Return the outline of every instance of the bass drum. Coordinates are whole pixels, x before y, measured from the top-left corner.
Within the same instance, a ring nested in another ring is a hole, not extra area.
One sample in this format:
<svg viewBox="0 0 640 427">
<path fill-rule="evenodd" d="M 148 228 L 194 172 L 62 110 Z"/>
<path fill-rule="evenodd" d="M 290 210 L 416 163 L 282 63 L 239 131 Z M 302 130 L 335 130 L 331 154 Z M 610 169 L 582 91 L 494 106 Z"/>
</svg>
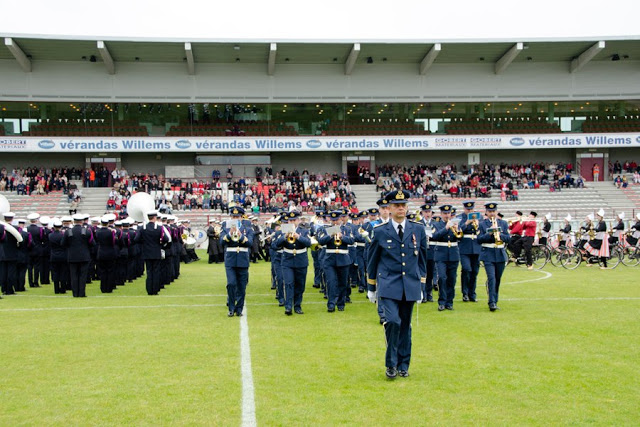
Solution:
<svg viewBox="0 0 640 427">
<path fill-rule="evenodd" d="M 185 249 L 195 249 L 196 243 L 196 239 L 190 236 L 186 239 L 185 244 Z"/>
</svg>

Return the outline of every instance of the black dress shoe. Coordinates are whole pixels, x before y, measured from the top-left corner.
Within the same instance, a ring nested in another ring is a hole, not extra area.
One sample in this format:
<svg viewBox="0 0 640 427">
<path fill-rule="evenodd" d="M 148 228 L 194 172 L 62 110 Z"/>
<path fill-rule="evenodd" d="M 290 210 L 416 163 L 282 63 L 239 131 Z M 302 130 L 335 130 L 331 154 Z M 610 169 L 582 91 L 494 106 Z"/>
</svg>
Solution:
<svg viewBox="0 0 640 427">
<path fill-rule="evenodd" d="M 472 302 L 476 302 L 478 301 L 474 298 L 469 298 L 469 301 Z"/>
<path fill-rule="evenodd" d="M 454 310 L 453 306 L 446 306 L 445 308 L 448 310 Z"/>
<path fill-rule="evenodd" d="M 397 377 L 398 373 L 397 369 L 394 367 L 388 367 L 385 373 L 387 378 L 391 379 L 395 379 Z"/>
<path fill-rule="evenodd" d="M 470 300 L 468 296 L 466 295 L 463 296 L 463 301 L 466 302 L 468 302 Z"/>
<path fill-rule="evenodd" d="M 359 286 L 358 292 L 360 293 L 364 293 L 364 288 L 360 287 Z"/>
<path fill-rule="evenodd" d="M 499 309 L 495 303 L 491 303 L 490 305 L 489 303 L 489 308 L 491 312 L 493 312 Z"/>
<path fill-rule="evenodd" d="M 442 305 L 439 305 L 438 307 L 438 311 L 444 311 L 445 309 L 446 308 Z"/>
<path fill-rule="evenodd" d="M 301 310 L 303 309 L 296 309 L 294 310 L 296 314 L 303 314 L 305 313 Z"/>
<path fill-rule="evenodd" d="M 329 308 L 326 310 L 330 313 L 331 313 L 335 312 L 335 308 Z"/>
<path fill-rule="evenodd" d="M 236 316 L 241 317 L 243 316 L 243 313 L 238 311 L 238 312 L 235 313 Z"/>
<path fill-rule="evenodd" d="M 398 374 L 400 377 L 405 377 L 405 378 L 409 376 L 409 374 L 407 370 L 400 370 L 399 369 Z"/>
<path fill-rule="evenodd" d="M 271 286 L 271 290 L 275 290 L 276 288 L 276 286 Z"/>
<path fill-rule="evenodd" d="M 229 313 L 228 311 L 228 317 L 233 317 L 234 315 L 234 313 L 230 311 Z"/>
<path fill-rule="evenodd" d="M 283 307 L 285 305 L 284 302 L 279 302 L 278 306 L 281 307 Z"/>
<path fill-rule="evenodd" d="M 345 312 L 345 308 L 343 307 L 339 307 L 338 310 L 339 311 L 343 312 L 344 310 Z"/>
<path fill-rule="evenodd" d="M 290 309 L 286 309 L 284 313 L 286 314 L 284 315 L 291 316 L 292 314 L 292 310 Z"/>
</svg>

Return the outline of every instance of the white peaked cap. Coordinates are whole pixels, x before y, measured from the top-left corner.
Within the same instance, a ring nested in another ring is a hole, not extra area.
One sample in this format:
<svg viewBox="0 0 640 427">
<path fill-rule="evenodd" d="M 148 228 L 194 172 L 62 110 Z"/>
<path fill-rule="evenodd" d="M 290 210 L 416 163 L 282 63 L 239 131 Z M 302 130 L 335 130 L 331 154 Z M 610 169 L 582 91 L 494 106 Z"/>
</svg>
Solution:
<svg viewBox="0 0 640 427">
<path fill-rule="evenodd" d="M 40 216 L 38 213 L 30 213 L 27 217 L 28 220 L 35 220 L 41 217 Z"/>
</svg>

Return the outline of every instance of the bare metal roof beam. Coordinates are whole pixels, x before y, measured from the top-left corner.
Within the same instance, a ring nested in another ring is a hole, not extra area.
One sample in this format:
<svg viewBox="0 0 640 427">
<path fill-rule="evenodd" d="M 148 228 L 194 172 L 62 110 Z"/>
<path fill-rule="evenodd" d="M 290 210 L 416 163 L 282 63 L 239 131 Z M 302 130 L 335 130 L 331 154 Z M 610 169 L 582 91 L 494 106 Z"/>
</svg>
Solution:
<svg viewBox="0 0 640 427">
<path fill-rule="evenodd" d="M 351 75 L 352 72 L 355 66 L 357 60 L 360 53 L 360 43 L 354 43 L 354 44 L 345 63 L 345 75 Z"/>
<path fill-rule="evenodd" d="M 522 51 L 524 47 L 523 42 L 518 42 L 511 47 L 495 64 L 495 74 L 502 74 L 513 61 Z"/>
<path fill-rule="evenodd" d="M 419 75 L 424 75 L 431 66 L 439 54 L 441 50 L 441 44 L 436 42 L 433 46 L 425 56 L 420 64 L 419 71 Z"/>
<path fill-rule="evenodd" d="M 32 72 L 32 65 L 31 61 L 23 51 L 16 43 L 12 38 L 8 37 L 5 40 L 5 45 L 13 55 L 20 66 L 24 72 Z"/>
<path fill-rule="evenodd" d="M 275 43 L 270 43 L 270 47 L 268 61 L 268 70 L 267 68 L 268 75 L 273 76 L 275 71 L 276 58 L 277 50 L 277 44 Z"/>
<path fill-rule="evenodd" d="M 115 64 L 104 42 L 105 41 L 97 41 L 97 49 L 109 74 L 113 75 L 116 73 L 115 68 Z"/>
<path fill-rule="evenodd" d="M 190 42 L 185 42 L 184 47 L 185 51 L 185 55 L 187 62 L 187 66 L 188 74 L 191 75 L 195 75 L 195 64 L 193 52 L 192 47 Z"/>
<path fill-rule="evenodd" d="M 573 73 L 577 72 L 589 62 L 600 52 L 605 48 L 605 41 L 599 41 L 592 46 L 577 57 L 572 60 L 570 64 L 570 72 Z"/>
</svg>

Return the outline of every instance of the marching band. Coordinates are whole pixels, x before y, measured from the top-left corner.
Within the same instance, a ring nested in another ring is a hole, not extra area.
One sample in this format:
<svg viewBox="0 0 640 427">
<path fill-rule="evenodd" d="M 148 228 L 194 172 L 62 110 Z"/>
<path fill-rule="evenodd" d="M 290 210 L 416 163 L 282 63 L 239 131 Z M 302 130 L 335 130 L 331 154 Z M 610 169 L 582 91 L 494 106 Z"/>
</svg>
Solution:
<svg viewBox="0 0 640 427">
<path fill-rule="evenodd" d="M 82 214 L 51 219 L 32 212 L 26 219 L 18 218 L 4 205 L 0 227 L 0 282 L 3 294 L 8 295 L 24 291 L 26 283 L 33 288 L 52 282 L 55 294 L 63 294 L 71 290 L 74 297 L 84 297 L 87 283 L 98 279 L 101 293 L 112 292 L 146 273 L 146 290 L 149 295 L 155 295 L 179 277 L 181 260 L 186 264 L 197 260 L 195 235 L 191 234 L 188 221 L 179 221 L 175 216 L 158 213 L 143 202 L 136 210 L 132 205 L 131 217 L 119 220 L 112 214 L 92 218 Z M 286 315 L 303 314 L 302 304 L 311 253 L 314 288 L 325 294 L 327 312 L 344 311 L 351 298 L 351 289 L 366 292 L 370 247 L 377 227 L 389 221 L 389 200 L 381 198 L 375 207 L 355 214 L 342 210 L 327 212 L 317 210 L 310 219 L 297 212 L 281 212 L 260 225 L 256 216 L 246 216 L 240 206 L 230 207 L 231 220 L 225 221 L 211 219 L 206 230 L 208 263 L 224 263 L 227 276 L 228 316 L 242 316 L 250 264 L 263 260 L 271 262 L 271 289 Z M 434 302 L 434 291 L 438 292 L 438 311 L 453 310 L 458 269 L 463 302 L 477 302 L 477 279 L 481 262 L 487 274 L 488 303 L 491 311 L 496 311 L 501 276 L 508 261 L 533 268 L 532 249 L 536 247 L 565 248 L 576 251 L 588 267 L 596 263 L 606 269 L 615 247 L 636 248 L 640 235 L 640 214 L 636 215 L 634 224 L 626 230 L 624 213 L 618 214 L 608 230 L 603 209 L 587 216 L 577 231 L 573 231 L 571 214 L 565 217 L 557 232 L 553 233 L 549 212 L 540 219 L 533 210 L 525 220 L 521 211 L 507 221 L 498 218 L 496 202 L 486 204 L 484 213 L 477 212 L 474 201 L 466 201 L 462 204 L 463 212 L 456 216 L 454 206 L 446 204 L 439 207 L 440 216 L 433 216 L 434 207 L 426 203 L 407 216 L 408 220 L 421 226 L 427 238 L 424 280 L 421 284 L 420 303 Z M 378 305 L 380 324 L 386 321 L 384 310 Z"/>
</svg>

